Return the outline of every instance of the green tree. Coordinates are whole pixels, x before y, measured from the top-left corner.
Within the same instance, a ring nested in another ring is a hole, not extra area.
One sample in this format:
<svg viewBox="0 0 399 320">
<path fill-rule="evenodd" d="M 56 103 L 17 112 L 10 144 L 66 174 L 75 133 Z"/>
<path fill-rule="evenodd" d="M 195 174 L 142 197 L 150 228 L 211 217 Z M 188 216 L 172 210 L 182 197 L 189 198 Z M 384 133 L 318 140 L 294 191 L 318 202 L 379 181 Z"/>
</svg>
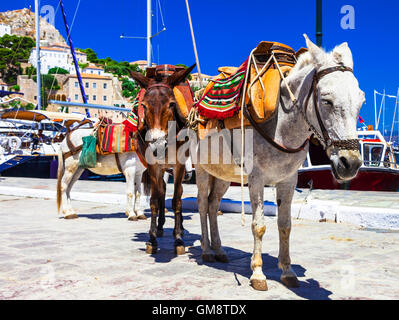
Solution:
<svg viewBox="0 0 399 320">
<path fill-rule="evenodd" d="M 58 90 L 61 88 L 60 87 L 57 80 L 53 75 L 49 74 L 42 74 L 41 77 L 41 91 L 42 103 L 42 107 L 45 111 L 48 105 L 48 98 L 50 90 Z M 34 81 L 37 82 L 37 77 L 36 75 L 32 77 Z"/>
<path fill-rule="evenodd" d="M 62 68 L 58 67 L 53 67 L 55 68 L 51 68 L 48 72 L 48 74 L 69 74 L 69 71 L 66 70 Z"/>
<path fill-rule="evenodd" d="M 137 83 L 132 81 L 128 78 L 123 78 L 122 83 L 122 96 L 127 97 L 125 98 L 130 98 L 134 99 L 137 95 L 140 89 L 140 87 Z"/>
<path fill-rule="evenodd" d="M 98 63 L 98 61 L 97 54 L 91 48 L 88 48 L 84 49 L 77 49 L 80 51 L 86 53 L 88 61 L 94 63 Z"/>
<path fill-rule="evenodd" d="M 20 37 L 13 35 L 11 36 L 7 34 L 0 38 L 0 76 L 6 83 L 11 84 L 16 83 L 18 75 L 22 73 L 21 65 L 20 61 L 27 61 L 29 58 L 31 50 L 35 45 L 35 42 L 31 38 L 27 37 Z"/>
</svg>

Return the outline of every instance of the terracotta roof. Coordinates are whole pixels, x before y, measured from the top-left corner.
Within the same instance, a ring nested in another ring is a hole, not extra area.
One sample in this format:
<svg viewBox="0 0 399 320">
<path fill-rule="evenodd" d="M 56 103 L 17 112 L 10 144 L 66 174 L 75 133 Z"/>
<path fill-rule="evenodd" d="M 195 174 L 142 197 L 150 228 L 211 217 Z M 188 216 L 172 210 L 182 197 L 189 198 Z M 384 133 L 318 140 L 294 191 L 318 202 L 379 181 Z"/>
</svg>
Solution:
<svg viewBox="0 0 399 320">
<path fill-rule="evenodd" d="M 112 80 L 112 78 L 108 76 L 99 75 L 93 74 L 82 73 L 81 76 L 82 78 L 93 79 L 97 79 Z M 76 74 L 73 74 L 68 77 L 78 78 Z"/>
<path fill-rule="evenodd" d="M 83 69 L 91 69 L 104 70 L 104 68 L 96 66 L 89 66 Z"/>
<path fill-rule="evenodd" d="M 65 52 L 65 50 L 63 49 L 58 48 L 46 47 L 40 47 L 40 50 L 54 51 Z"/>
</svg>

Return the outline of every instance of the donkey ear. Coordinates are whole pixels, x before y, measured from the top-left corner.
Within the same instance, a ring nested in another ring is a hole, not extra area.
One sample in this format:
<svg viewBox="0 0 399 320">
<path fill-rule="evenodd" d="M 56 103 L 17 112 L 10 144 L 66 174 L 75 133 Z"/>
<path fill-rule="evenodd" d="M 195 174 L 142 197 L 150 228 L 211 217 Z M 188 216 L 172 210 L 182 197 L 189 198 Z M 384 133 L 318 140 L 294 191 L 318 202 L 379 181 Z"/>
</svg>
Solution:
<svg viewBox="0 0 399 320">
<path fill-rule="evenodd" d="M 190 67 L 186 69 L 176 72 L 169 77 L 167 78 L 167 82 L 172 88 L 178 84 L 184 81 L 186 78 L 194 68 L 197 65 L 195 64 Z"/>
<path fill-rule="evenodd" d="M 326 59 L 327 55 L 324 50 L 320 48 L 311 41 L 306 34 L 302 35 L 305 37 L 307 47 L 310 54 L 312 58 L 313 65 L 318 69 L 323 66 L 326 62 Z"/>
<path fill-rule="evenodd" d="M 150 81 L 151 80 L 142 74 L 141 73 L 129 70 L 131 76 L 141 87 L 145 89 L 148 87 Z"/>
<path fill-rule="evenodd" d="M 335 63 L 340 64 L 341 64 L 348 67 L 353 68 L 353 60 L 352 53 L 346 41 L 340 45 L 334 48 L 332 55 Z"/>
</svg>

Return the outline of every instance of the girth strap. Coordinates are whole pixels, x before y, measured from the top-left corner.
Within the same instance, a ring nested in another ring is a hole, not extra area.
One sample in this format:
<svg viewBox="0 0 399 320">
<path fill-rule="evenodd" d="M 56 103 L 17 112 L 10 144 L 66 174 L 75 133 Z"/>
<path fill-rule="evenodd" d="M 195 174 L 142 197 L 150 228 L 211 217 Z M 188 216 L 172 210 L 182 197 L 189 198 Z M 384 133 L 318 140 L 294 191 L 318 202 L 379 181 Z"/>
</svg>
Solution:
<svg viewBox="0 0 399 320">
<path fill-rule="evenodd" d="M 121 166 L 120 159 L 118 153 L 115 153 L 115 158 L 118 170 L 122 173 L 123 173 L 122 167 Z"/>
<path fill-rule="evenodd" d="M 248 110 L 248 107 L 245 103 L 243 110 L 245 116 L 251 124 L 262 137 L 274 147 L 279 150 L 285 153 L 291 154 L 301 152 L 299 151 L 304 151 L 305 146 L 307 145 L 310 139 L 308 137 L 301 146 L 295 149 L 286 147 L 278 143 L 265 132 L 257 122 L 253 119 Z"/>
</svg>

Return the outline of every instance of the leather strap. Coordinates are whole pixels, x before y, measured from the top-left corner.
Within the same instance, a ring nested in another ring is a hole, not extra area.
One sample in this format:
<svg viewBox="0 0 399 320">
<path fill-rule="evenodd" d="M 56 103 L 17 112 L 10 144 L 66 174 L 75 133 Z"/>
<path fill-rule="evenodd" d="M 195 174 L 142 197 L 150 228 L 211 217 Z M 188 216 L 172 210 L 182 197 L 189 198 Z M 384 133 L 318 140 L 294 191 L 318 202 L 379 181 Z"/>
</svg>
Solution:
<svg viewBox="0 0 399 320">
<path fill-rule="evenodd" d="M 120 159 L 118 153 L 115 153 L 115 158 L 118 170 L 122 173 L 123 173 L 122 167 L 121 166 Z"/>
<path fill-rule="evenodd" d="M 301 152 L 299 151 L 304 151 L 305 146 L 306 146 L 310 139 L 311 138 L 307 138 L 301 146 L 295 149 L 286 147 L 278 143 L 265 132 L 258 123 L 256 123 L 250 114 L 249 109 L 248 111 L 248 107 L 245 103 L 244 110 L 244 114 L 251 124 L 265 140 L 269 142 L 272 146 L 281 151 L 285 153 L 291 154 Z"/>
<path fill-rule="evenodd" d="M 71 156 L 72 156 L 82 150 L 83 146 L 84 145 L 81 145 L 77 147 L 74 147 L 74 152 L 70 151 L 65 153 L 63 153 L 63 156 L 64 160 L 70 157 Z"/>
</svg>

